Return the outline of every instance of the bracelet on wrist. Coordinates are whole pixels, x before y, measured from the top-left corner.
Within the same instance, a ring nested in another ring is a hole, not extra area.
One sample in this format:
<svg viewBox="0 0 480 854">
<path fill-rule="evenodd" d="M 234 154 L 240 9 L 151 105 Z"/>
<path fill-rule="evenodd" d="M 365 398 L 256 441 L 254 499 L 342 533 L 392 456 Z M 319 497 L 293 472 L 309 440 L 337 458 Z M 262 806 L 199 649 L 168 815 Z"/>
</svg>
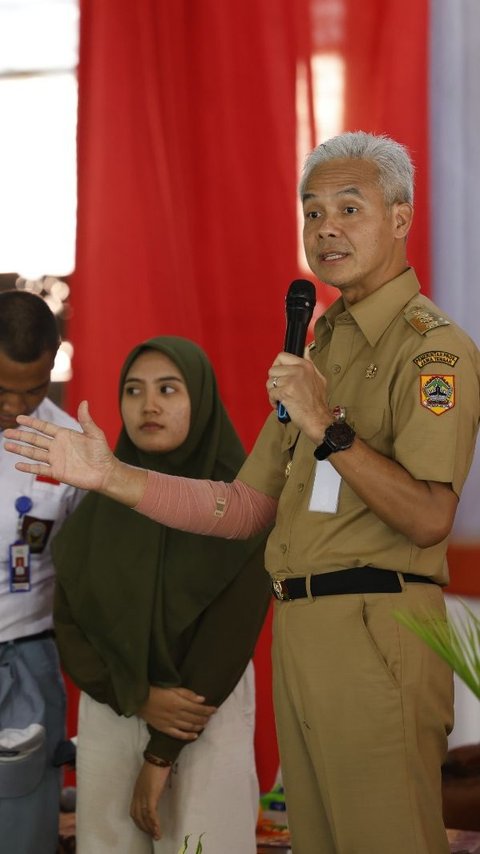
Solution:
<svg viewBox="0 0 480 854">
<path fill-rule="evenodd" d="M 174 764 L 172 760 L 167 760 L 157 756 L 146 750 L 145 750 L 143 754 L 144 759 L 151 764 L 156 765 L 154 766 L 166 768 L 170 767 Z"/>
</svg>

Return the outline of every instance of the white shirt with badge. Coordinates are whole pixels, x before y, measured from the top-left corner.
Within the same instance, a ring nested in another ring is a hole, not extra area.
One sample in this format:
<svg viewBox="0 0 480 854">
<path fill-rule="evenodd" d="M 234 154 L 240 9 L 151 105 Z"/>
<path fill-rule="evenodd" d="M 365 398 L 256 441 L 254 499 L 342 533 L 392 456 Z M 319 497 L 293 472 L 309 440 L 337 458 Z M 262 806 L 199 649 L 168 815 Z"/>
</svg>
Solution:
<svg viewBox="0 0 480 854">
<path fill-rule="evenodd" d="M 73 511 L 85 493 L 79 490 L 50 479 L 24 473 L 14 468 L 19 458 L 5 450 L 0 432 L 0 643 L 51 629 L 54 582 L 54 568 L 51 557 L 50 544 L 65 518 Z M 80 429 L 78 423 L 46 397 L 32 414 L 38 418 L 74 429 Z"/>
</svg>

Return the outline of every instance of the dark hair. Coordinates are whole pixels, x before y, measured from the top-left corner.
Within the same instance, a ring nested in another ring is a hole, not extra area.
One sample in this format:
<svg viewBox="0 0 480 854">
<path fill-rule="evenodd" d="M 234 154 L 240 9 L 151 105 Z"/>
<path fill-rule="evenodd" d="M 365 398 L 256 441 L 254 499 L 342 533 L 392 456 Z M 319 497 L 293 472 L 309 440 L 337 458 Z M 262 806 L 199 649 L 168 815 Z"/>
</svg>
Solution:
<svg viewBox="0 0 480 854">
<path fill-rule="evenodd" d="M 0 293 L 0 349 L 13 361 L 25 363 L 36 361 L 46 352 L 50 352 L 55 355 L 59 345 L 60 339 L 55 316 L 43 299 L 39 296 L 27 291 L 7 290 Z"/>
</svg>

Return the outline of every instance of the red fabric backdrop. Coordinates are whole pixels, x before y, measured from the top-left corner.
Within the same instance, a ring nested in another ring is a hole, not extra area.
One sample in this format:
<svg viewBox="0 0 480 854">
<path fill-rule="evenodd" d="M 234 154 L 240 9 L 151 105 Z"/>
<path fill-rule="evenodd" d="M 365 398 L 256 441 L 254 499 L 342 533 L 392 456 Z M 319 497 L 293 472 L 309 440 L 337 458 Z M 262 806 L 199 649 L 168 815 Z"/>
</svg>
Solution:
<svg viewBox="0 0 480 854">
<path fill-rule="evenodd" d="M 162 333 L 180 334 L 197 340 L 211 356 L 228 410 L 248 449 L 269 410 L 264 388 L 266 369 L 283 342 L 284 323 L 283 298 L 290 281 L 298 276 L 296 214 L 296 68 L 319 48 L 318 16 L 333 4 L 324 0 L 245 0 L 241 3 L 212 0 L 82 0 L 79 78 L 77 267 L 72 278 L 72 314 L 68 333 L 75 347 L 74 376 L 69 392 L 69 408 L 73 411 L 81 398 L 88 397 L 93 415 L 113 442 L 119 426 L 116 386 L 120 365 L 128 349 L 146 337 Z M 392 133 L 411 147 L 420 170 L 419 207 L 409 253 L 425 284 L 429 283 L 426 190 L 426 54 L 427 0 L 362 0 L 337 0 L 335 7 L 338 25 L 331 40 L 346 62 L 345 128 Z M 269 620 L 256 652 L 258 719 L 257 755 L 262 789 L 269 789 L 278 766 L 270 693 Z"/>
<path fill-rule="evenodd" d="M 250 445 L 267 411 L 263 382 L 266 369 L 281 341 L 284 290 L 296 273 L 295 189 L 295 44 L 289 0 L 270 5 L 251 0 L 238 4 L 185 0 L 170 2 L 115 0 L 83 0 L 79 78 L 79 181 L 77 266 L 72 285 L 73 315 L 69 331 L 76 349 L 72 402 L 88 392 L 94 414 L 113 439 L 118 429 L 116 388 L 119 366 L 127 350 L 144 337 L 162 332 L 191 336 L 206 348 L 216 366 L 227 406 L 246 443 Z"/>
<path fill-rule="evenodd" d="M 409 260 L 416 270 L 425 293 L 430 293 L 429 179 L 428 98 L 428 0 L 410 0 L 400 3 L 395 0 L 370 0 L 360 3 L 348 0 L 345 53 L 347 64 L 345 109 L 346 129 L 362 128 L 367 131 L 389 134 L 409 148 L 417 168 L 416 183 L 416 212 L 409 240 Z"/>
</svg>

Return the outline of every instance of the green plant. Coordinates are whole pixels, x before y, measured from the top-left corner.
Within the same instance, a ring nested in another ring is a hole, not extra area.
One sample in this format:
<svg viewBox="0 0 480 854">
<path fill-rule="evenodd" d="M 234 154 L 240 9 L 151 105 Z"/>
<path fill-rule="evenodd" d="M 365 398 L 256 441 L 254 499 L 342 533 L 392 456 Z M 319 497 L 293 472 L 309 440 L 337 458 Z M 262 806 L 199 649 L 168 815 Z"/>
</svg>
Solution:
<svg viewBox="0 0 480 854">
<path fill-rule="evenodd" d="M 480 700 L 480 619 L 461 601 L 466 614 L 465 619 L 458 622 L 439 614 L 431 614 L 422 619 L 403 612 L 393 612 L 399 622 L 414 632 L 445 660 L 472 691 Z"/>
<path fill-rule="evenodd" d="M 188 842 L 190 838 L 190 834 L 185 836 L 183 845 L 177 854 L 186 854 L 188 846 Z M 195 854 L 202 854 L 203 850 L 202 842 L 201 841 L 204 834 L 202 833 L 199 838 L 197 844 L 196 851 L 195 849 Z"/>
</svg>

